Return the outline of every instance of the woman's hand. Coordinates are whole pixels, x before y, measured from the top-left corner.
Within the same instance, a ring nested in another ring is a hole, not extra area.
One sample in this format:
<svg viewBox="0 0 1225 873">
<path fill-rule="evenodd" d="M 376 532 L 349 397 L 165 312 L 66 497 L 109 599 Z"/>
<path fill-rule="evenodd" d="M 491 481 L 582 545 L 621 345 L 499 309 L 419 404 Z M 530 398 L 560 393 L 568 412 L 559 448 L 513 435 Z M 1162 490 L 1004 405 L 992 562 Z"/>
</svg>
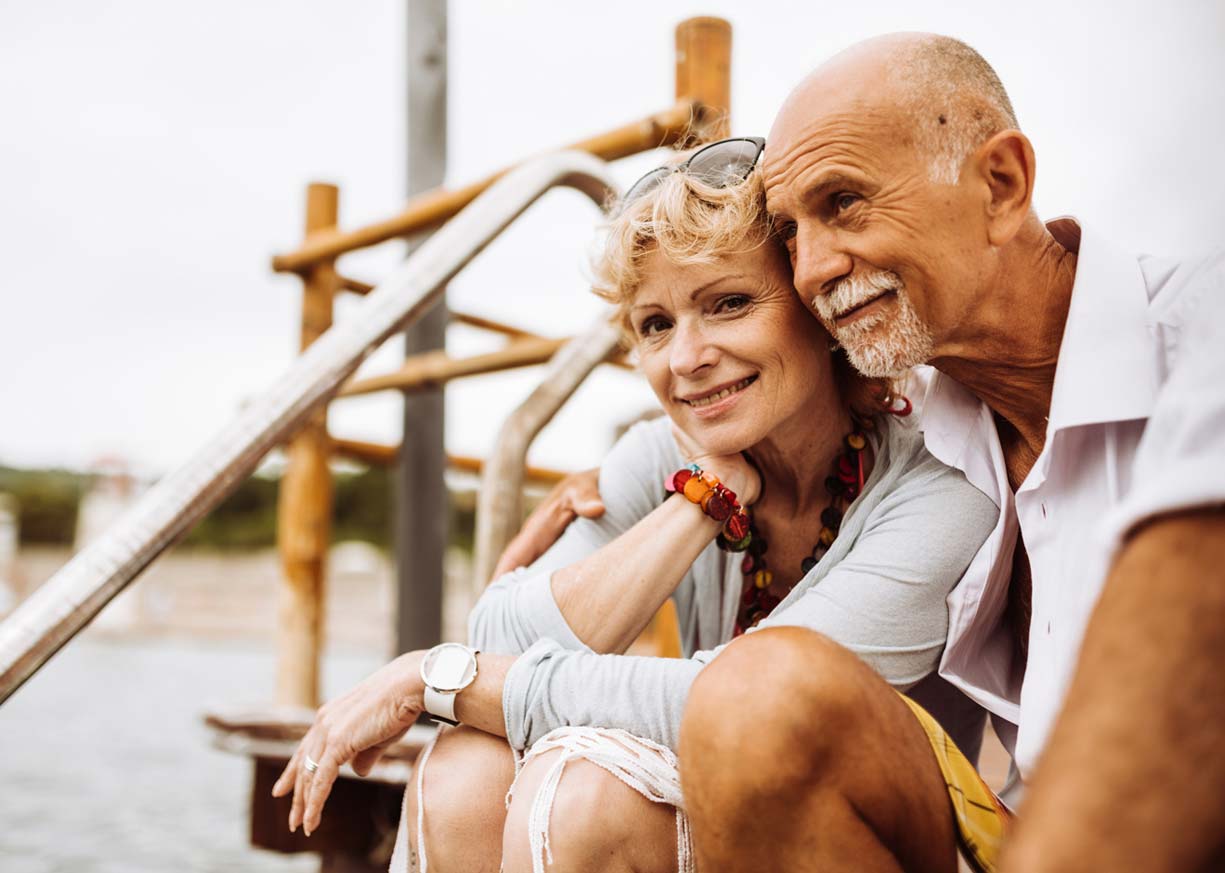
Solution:
<svg viewBox="0 0 1225 873">
<path fill-rule="evenodd" d="M 323 807 L 342 766 L 348 762 L 359 775 L 367 774 L 387 747 L 404 735 L 423 708 L 423 683 L 420 677 L 420 664 L 425 652 L 411 652 L 397 658 L 370 676 L 343 696 L 327 703 L 319 709 L 314 722 L 271 791 L 274 797 L 280 797 L 294 791 L 288 826 L 292 832 L 301 823 L 307 836 L 318 826 Z M 309 773 L 307 760 L 317 763 L 317 769 Z"/>
<path fill-rule="evenodd" d="M 720 482 L 733 492 L 741 505 L 747 507 L 756 501 L 760 494 L 761 486 L 760 474 L 749 462 L 743 453 L 727 455 L 714 455 L 707 452 L 685 432 L 673 424 L 672 433 L 682 457 L 716 476 Z"/>
</svg>

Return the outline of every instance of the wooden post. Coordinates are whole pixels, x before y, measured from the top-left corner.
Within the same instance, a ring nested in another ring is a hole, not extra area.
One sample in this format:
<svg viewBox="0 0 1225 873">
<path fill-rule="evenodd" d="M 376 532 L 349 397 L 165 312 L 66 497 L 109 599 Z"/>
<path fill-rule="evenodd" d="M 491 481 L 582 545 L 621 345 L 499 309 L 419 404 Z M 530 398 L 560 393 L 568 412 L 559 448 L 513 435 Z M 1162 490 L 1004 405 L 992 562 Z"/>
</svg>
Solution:
<svg viewBox="0 0 1225 873">
<path fill-rule="evenodd" d="M 681 22 L 676 29 L 676 94 L 679 101 L 690 100 L 695 103 L 694 132 L 697 141 L 708 141 L 728 137 L 730 129 L 732 28 L 728 21 L 715 17 L 696 17 Z"/>
<path fill-rule="evenodd" d="M 445 483 L 444 393 L 442 388 L 404 397 L 403 435 L 394 508 L 398 594 L 396 612 L 396 645 L 399 652 L 431 647 L 441 639 L 444 557 L 448 536 L 448 495 Z M 407 175 L 409 196 L 435 188 L 444 182 L 447 120 L 447 0 L 407 0 Z M 444 300 L 405 332 L 405 352 L 409 355 L 445 348 L 445 333 L 448 317 Z"/>
<path fill-rule="evenodd" d="M 330 540 L 332 507 L 332 481 L 328 463 L 330 443 L 326 428 L 326 409 L 316 414 L 288 444 L 288 463 L 281 482 L 278 505 L 278 542 L 283 572 L 278 618 L 276 698 L 278 704 L 317 707 L 319 700 L 319 659 L 322 641 L 322 612 L 326 559 Z M 333 262 L 325 261 L 305 270 L 301 328 L 301 349 L 305 349 L 331 326 L 334 289 L 336 285 Z M 323 230 L 335 229 L 338 218 L 338 187 L 314 182 L 307 188 L 306 237 Z"/>
</svg>

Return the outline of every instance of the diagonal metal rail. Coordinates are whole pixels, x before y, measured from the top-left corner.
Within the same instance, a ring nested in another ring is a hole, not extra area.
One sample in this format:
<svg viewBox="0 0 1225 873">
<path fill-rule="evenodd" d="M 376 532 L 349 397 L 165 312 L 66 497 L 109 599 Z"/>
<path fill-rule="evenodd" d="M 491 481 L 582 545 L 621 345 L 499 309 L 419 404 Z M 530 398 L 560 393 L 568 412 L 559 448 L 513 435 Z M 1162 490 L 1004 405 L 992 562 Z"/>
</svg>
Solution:
<svg viewBox="0 0 1225 873">
<path fill-rule="evenodd" d="M 208 441 L 187 464 L 160 480 L 100 538 L 80 552 L 0 624 L 0 704 L 12 694 L 162 552 L 221 501 L 254 469 L 265 454 L 295 432 L 385 340 L 427 311 L 447 281 L 547 190 L 560 186 L 578 189 L 598 204 L 609 202 L 615 186 L 604 162 L 586 153 L 560 152 L 533 160 L 509 172 L 435 233 L 364 299 L 357 312 L 322 335 L 259 400 Z"/>
</svg>

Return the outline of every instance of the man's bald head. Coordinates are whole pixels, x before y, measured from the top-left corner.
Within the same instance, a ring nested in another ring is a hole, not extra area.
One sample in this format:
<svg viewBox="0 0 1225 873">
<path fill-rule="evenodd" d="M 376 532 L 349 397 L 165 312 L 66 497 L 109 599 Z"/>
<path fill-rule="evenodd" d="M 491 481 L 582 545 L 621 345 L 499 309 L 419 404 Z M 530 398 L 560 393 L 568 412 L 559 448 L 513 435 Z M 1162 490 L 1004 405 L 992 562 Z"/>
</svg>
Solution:
<svg viewBox="0 0 1225 873">
<path fill-rule="evenodd" d="M 771 133 L 771 142 L 803 127 L 813 116 L 849 103 L 861 110 L 892 115 L 928 163 L 930 181 L 950 184 L 956 181 L 963 161 L 975 148 L 1001 130 L 1019 128 L 1011 101 L 996 72 L 978 52 L 960 40 L 935 34 L 901 33 L 868 39 L 839 53 L 809 75 L 787 98 Z"/>
<path fill-rule="evenodd" d="M 958 40 L 929 34 L 894 34 L 858 43 L 820 66 L 788 97 L 771 131 L 762 164 L 767 206 L 791 256 L 796 288 L 846 350 L 856 369 L 872 375 L 893 374 L 948 353 L 957 346 L 972 314 L 984 310 L 1010 259 L 1021 257 L 1043 231 L 1031 208 L 1035 164 L 1032 146 L 1018 129 L 1010 101 L 997 75 L 979 54 Z"/>
</svg>

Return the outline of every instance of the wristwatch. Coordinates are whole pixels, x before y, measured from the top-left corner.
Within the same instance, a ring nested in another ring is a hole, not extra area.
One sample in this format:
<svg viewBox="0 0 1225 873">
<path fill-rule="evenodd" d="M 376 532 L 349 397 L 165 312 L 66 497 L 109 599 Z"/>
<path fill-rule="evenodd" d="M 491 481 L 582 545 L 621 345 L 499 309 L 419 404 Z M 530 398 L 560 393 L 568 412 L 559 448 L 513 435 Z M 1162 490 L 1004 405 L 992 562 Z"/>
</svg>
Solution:
<svg viewBox="0 0 1225 873">
<path fill-rule="evenodd" d="M 437 719 L 452 725 L 458 724 L 454 708 L 456 695 L 471 684 L 476 679 L 478 671 L 477 660 L 478 651 L 457 643 L 442 643 L 429 650 L 421 663 L 420 674 L 425 686 L 424 697 L 424 709 Z"/>
</svg>

